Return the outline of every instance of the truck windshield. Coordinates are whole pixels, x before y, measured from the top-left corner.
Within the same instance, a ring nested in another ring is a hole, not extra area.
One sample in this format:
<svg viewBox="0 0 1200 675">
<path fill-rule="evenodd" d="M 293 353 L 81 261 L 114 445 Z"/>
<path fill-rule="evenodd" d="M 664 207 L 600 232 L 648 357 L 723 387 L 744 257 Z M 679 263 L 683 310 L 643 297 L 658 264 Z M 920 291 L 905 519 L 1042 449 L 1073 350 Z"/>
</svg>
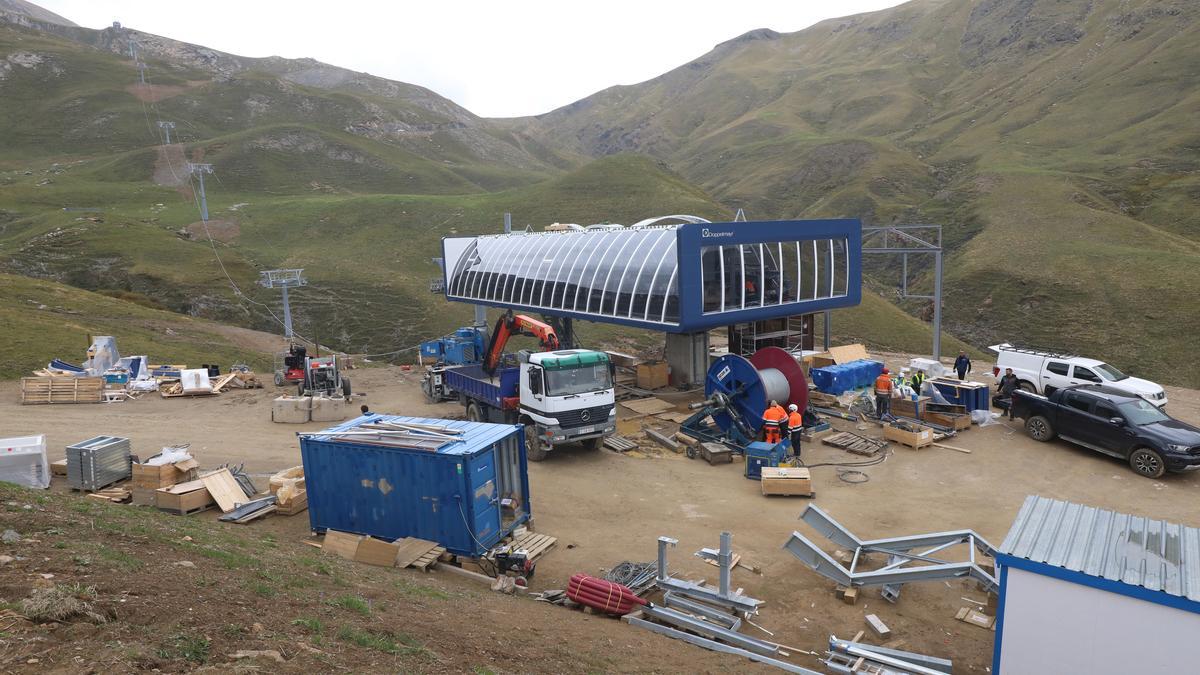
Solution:
<svg viewBox="0 0 1200 675">
<path fill-rule="evenodd" d="M 1094 366 L 1094 370 L 1099 373 L 1102 378 L 1111 381 L 1119 381 L 1130 377 L 1109 364 L 1103 363 Z"/>
<path fill-rule="evenodd" d="M 1144 400 L 1139 400 L 1122 403 L 1118 406 L 1129 422 L 1137 426 L 1141 426 L 1171 419 L 1171 418 L 1154 405 Z"/>
<path fill-rule="evenodd" d="M 611 380 L 607 362 L 575 368 L 556 370 L 545 370 L 545 377 L 548 394 L 552 396 L 564 396 L 584 393 L 612 388 Z"/>
</svg>

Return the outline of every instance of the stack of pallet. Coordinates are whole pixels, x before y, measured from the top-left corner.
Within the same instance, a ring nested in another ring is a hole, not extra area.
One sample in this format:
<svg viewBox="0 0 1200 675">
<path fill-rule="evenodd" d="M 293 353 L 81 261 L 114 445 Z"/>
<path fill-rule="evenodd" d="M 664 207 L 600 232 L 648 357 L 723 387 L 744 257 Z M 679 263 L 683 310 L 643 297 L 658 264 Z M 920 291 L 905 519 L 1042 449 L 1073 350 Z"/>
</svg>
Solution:
<svg viewBox="0 0 1200 675">
<path fill-rule="evenodd" d="M 888 445 L 888 441 L 884 440 L 865 437 L 851 432 L 841 432 L 823 438 L 822 443 L 843 449 L 849 452 L 866 456 L 872 456 Z"/>
<path fill-rule="evenodd" d="M 26 377 L 21 380 L 21 404 L 94 403 L 103 402 L 105 385 L 103 377 L 52 376 L 54 377 Z"/>
<path fill-rule="evenodd" d="M 412 567 L 426 572 L 447 550 L 435 542 L 414 538 L 402 538 L 391 542 L 367 536 L 331 530 L 327 530 L 321 548 L 326 552 L 361 563 L 389 567 Z"/>
</svg>

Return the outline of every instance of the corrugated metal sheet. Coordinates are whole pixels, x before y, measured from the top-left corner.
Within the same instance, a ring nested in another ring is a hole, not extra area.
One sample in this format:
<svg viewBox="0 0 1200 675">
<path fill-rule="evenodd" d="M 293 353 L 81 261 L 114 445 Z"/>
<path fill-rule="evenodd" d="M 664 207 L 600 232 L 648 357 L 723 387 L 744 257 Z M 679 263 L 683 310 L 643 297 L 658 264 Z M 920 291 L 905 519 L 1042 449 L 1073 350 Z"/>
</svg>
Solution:
<svg viewBox="0 0 1200 675">
<path fill-rule="evenodd" d="M 1200 529 L 1038 496 L 1029 496 L 1022 506 L 1008 534 L 999 549 L 1001 553 L 1093 576 L 1200 601 Z"/>
<path fill-rule="evenodd" d="M 106 436 L 98 436 L 66 447 L 67 475 L 69 485 L 74 489 L 96 491 L 131 477 L 131 447 L 129 438 Z"/>
<path fill-rule="evenodd" d="M 360 417 L 317 434 L 301 436 L 301 452 L 304 465 L 310 524 L 314 531 L 335 530 L 370 535 L 390 541 L 402 537 L 416 537 L 438 542 L 454 554 L 480 556 L 530 517 L 529 493 L 523 429 L 519 426 L 380 415 Z M 463 431 L 462 441 L 448 442 L 433 450 L 373 445 L 346 437 L 335 438 L 332 434 L 378 420 L 409 424 L 439 425 Z M 520 510 L 508 513 L 501 508 L 500 499 L 516 497 Z"/>
</svg>

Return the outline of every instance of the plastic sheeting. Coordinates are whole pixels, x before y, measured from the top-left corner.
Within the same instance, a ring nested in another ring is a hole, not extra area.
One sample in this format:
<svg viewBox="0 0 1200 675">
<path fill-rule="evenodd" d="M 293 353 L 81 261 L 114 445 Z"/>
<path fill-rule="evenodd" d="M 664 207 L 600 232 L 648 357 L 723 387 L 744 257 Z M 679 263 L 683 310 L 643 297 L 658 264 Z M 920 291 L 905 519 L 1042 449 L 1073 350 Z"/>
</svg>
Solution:
<svg viewBox="0 0 1200 675">
<path fill-rule="evenodd" d="M 42 489 L 49 488 L 51 475 L 46 450 L 45 435 L 18 437 L 0 439 L 0 481 L 15 483 L 22 486 Z"/>
<path fill-rule="evenodd" d="M 183 391 L 188 393 L 209 392 L 212 390 L 212 386 L 207 369 L 202 368 L 200 369 L 189 369 L 180 371 L 180 378 Z"/>
<path fill-rule="evenodd" d="M 95 376 L 100 376 L 119 362 L 120 356 L 116 346 L 116 339 L 112 336 L 94 336 L 92 345 L 88 349 L 88 360 L 83 364 L 88 373 Z"/>
<path fill-rule="evenodd" d="M 150 466 L 159 466 L 173 464 L 191 459 L 194 457 L 187 451 L 188 445 L 182 446 L 173 446 L 163 447 L 162 452 L 141 463 Z"/>
<path fill-rule="evenodd" d="M 997 424 L 1003 424 L 1000 420 L 1002 414 L 980 409 L 970 411 L 972 422 L 982 427 Z"/>
<path fill-rule="evenodd" d="M 951 405 L 938 388 L 933 385 L 933 383 L 927 380 L 922 385 L 921 395 L 929 397 L 931 402 L 935 404 L 946 405 Z"/>
</svg>

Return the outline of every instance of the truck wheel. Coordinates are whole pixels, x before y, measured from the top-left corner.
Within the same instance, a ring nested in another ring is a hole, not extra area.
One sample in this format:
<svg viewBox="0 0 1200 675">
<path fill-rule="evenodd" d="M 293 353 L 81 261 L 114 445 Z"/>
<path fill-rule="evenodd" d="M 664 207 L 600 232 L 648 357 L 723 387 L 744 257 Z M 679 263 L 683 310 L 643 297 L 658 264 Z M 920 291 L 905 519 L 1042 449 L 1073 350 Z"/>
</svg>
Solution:
<svg viewBox="0 0 1200 675">
<path fill-rule="evenodd" d="M 1035 388 L 1033 384 L 1027 381 L 1019 381 L 1018 387 L 1019 389 L 1028 393 L 1037 393 Z"/>
<path fill-rule="evenodd" d="M 603 441 L 603 437 L 598 437 L 596 438 L 588 439 L 582 442 L 583 449 L 590 451 L 597 451 L 601 449 Z"/>
<path fill-rule="evenodd" d="M 531 461 L 541 461 L 545 459 L 548 454 L 548 449 L 538 434 L 534 425 L 527 425 L 525 433 L 527 458 Z"/>
<path fill-rule="evenodd" d="M 483 422 L 481 412 L 477 403 L 471 401 L 466 408 L 466 419 L 473 422 Z"/>
<path fill-rule="evenodd" d="M 1051 440 L 1055 437 L 1055 432 L 1049 420 L 1043 416 L 1038 415 L 1028 419 L 1026 423 L 1026 430 L 1028 435 L 1033 439 L 1040 442 L 1047 442 Z"/>
<path fill-rule="evenodd" d="M 1161 455 L 1157 452 L 1148 448 L 1137 448 L 1131 454 L 1129 460 L 1130 465 L 1133 470 L 1140 475 L 1150 478 L 1160 478 L 1165 472 L 1165 463 Z"/>
<path fill-rule="evenodd" d="M 286 380 L 282 372 L 277 371 L 274 375 L 274 383 L 276 387 L 281 387 L 286 384 Z"/>
<path fill-rule="evenodd" d="M 351 379 L 343 377 L 341 381 L 341 385 L 343 396 L 348 399 L 351 397 L 352 392 L 350 380 Z"/>
</svg>

